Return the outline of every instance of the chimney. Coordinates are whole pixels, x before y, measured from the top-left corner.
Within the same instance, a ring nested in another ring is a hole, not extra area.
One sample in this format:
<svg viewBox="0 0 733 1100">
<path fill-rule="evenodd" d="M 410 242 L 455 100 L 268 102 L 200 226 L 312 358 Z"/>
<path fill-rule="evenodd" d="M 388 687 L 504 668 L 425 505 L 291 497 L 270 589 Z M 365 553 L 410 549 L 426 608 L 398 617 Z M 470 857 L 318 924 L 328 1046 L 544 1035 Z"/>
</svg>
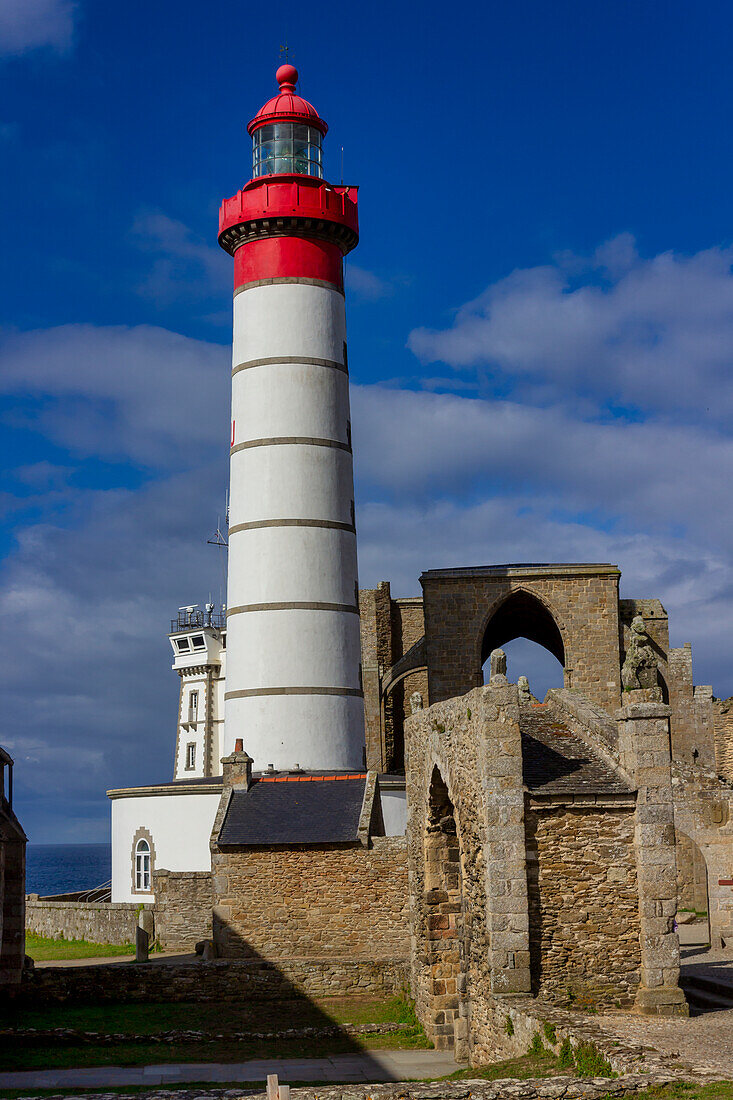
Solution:
<svg viewBox="0 0 733 1100">
<path fill-rule="evenodd" d="M 243 739 L 239 738 L 235 740 L 235 749 L 233 753 L 221 759 L 222 767 L 223 787 L 243 787 L 249 791 L 252 784 L 252 769 L 253 759 L 243 750 Z"/>
</svg>

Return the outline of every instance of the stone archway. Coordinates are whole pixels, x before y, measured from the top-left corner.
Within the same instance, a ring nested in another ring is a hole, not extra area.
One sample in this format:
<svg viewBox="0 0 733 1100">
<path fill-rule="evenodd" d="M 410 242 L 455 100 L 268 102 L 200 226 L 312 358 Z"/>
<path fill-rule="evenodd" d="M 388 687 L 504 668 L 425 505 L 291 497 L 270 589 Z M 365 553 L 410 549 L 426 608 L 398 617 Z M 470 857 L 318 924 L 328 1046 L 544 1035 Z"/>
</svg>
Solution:
<svg viewBox="0 0 733 1100">
<path fill-rule="evenodd" d="M 424 899 L 429 960 L 428 993 L 431 1037 L 437 1049 L 454 1049 L 457 1062 L 466 1060 L 468 1053 L 463 1032 L 456 1034 L 456 1021 L 467 1014 L 464 1003 L 468 960 L 470 955 L 465 917 L 462 861 L 455 810 L 446 785 L 436 765 L 433 769 L 429 790 L 424 842 L 425 877 L 424 882 Z"/>
<path fill-rule="evenodd" d="M 611 713 L 619 706 L 621 692 L 618 587 L 620 571 L 610 564 L 544 564 L 492 566 L 468 569 L 430 570 L 422 575 L 429 696 L 431 704 L 465 694 L 482 683 L 482 656 L 513 637 L 524 636 L 544 646 L 564 664 L 564 686 L 574 689 Z"/>
<path fill-rule="evenodd" d="M 523 588 L 518 588 L 505 596 L 489 610 L 478 645 L 480 663 L 482 668 L 491 652 L 520 637 L 524 637 L 548 650 L 564 668 L 565 664 L 565 647 L 562 634 L 556 618 L 546 603 L 533 593 Z"/>
</svg>

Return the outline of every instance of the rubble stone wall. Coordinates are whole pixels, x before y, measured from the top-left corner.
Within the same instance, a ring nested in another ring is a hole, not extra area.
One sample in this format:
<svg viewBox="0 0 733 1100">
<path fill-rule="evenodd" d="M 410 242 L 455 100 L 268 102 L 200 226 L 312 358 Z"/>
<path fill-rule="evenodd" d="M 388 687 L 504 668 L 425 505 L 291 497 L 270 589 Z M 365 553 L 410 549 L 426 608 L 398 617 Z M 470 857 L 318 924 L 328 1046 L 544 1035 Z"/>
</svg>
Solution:
<svg viewBox="0 0 733 1100">
<path fill-rule="evenodd" d="M 551 1000 L 567 1003 L 569 994 L 599 1004 L 632 1003 L 639 983 L 640 951 L 640 921 L 634 838 L 634 807 L 621 810 L 588 810 L 530 802 L 525 812 L 528 870 L 530 947 L 533 990 Z"/>
<path fill-rule="evenodd" d="M 409 956 L 407 857 L 404 837 L 374 837 L 370 848 L 359 846 L 340 846 L 239 849 L 212 852 L 214 899 L 214 940 L 220 957 L 309 958 L 404 958 Z"/>
<path fill-rule="evenodd" d="M 409 981 L 405 960 L 355 960 L 281 959 L 272 963 L 220 960 L 177 965 L 156 963 L 67 967 L 45 967 L 36 969 L 18 985 L 7 991 L 16 1003 L 35 1005 L 54 1003 L 75 1004 L 115 1002 L 236 1002 L 254 999 L 265 1001 L 289 1000 L 304 995 L 310 997 L 395 994 L 403 991 Z"/>
<path fill-rule="evenodd" d="M 392 648 L 391 602 L 389 582 L 381 582 L 376 589 L 359 590 L 359 599 L 363 688 L 364 693 L 367 769 L 382 772 L 390 770 L 391 759 L 394 755 L 394 737 L 391 696 L 386 699 L 382 716 L 381 682 L 382 676 L 394 663 Z"/>
<path fill-rule="evenodd" d="M 212 877 L 210 872 L 173 872 L 166 870 L 156 870 L 154 874 L 155 912 L 155 934 L 164 949 L 192 951 L 198 941 L 212 938 Z"/>
<path fill-rule="evenodd" d="M 40 900 L 31 894 L 26 901 L 26 930 L 30 933 L 53 939 L 84 940 L 94 943 L 119 945 L 134 943 L 138 921 L 139 906 L 135 903 L 98 903 Z"/>
</svg>

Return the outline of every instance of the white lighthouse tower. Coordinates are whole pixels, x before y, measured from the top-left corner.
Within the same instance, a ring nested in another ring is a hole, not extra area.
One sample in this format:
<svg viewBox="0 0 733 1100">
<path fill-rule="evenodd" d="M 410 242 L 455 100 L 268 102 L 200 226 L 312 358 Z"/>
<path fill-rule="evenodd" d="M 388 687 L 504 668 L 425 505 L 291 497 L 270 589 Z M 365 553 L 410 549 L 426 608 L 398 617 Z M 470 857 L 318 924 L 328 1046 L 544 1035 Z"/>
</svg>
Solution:
<svg viewBox="0 0 733 1100">
<path fill-rule="evenodd" d="M 253 179 L 221 206 L 219 243 L 234 257 L 234 305 L 226 683 L 224 753 L 231 752 L 240 737 L 256 769 L 362 769 L 364 738 L 351 437 L 342 258 L 358 241 L 356 188 L 329 185 L 323 178 L 321 146 L 327 127 L 312 105 L 296 94 L 297 70 L 284 64 L 276 74 L 280 90 L 247 126 L 253 140 Z"/>
</svg>

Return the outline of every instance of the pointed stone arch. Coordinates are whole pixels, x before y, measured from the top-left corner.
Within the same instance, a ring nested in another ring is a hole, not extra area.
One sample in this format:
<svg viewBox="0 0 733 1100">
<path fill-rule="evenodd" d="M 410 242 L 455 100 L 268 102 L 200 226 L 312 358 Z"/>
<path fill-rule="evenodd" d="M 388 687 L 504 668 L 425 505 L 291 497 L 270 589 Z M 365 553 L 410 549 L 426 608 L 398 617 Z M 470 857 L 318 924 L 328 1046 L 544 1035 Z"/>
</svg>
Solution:
<svg viewBox="0 0 733 1100">
<path fill-rule="evenodd" d="M 612 714 L 620 703 L 619 569 L 607 563 L 547 564 L 515 564 L 426 571 L 422 577 L 429 698 L 431 704 L 467 693 L 483 683 L 482 652 L 514 636 L 523 636 L 540 643 L 563 663 L 565 687 L 579 691 Z"/>
<path fill-rule="evenodd" d="M 566 647 L 562 619 L 546 598 L 524 586 L 518 586 L 501 595 L 488 610 L 481 625 L 477 642 L 479 665 L 481 669 L 492 651 L 520 637 L 524 637 L 548 650 L 564 668 L 566 663 Z"/>
</svg>

